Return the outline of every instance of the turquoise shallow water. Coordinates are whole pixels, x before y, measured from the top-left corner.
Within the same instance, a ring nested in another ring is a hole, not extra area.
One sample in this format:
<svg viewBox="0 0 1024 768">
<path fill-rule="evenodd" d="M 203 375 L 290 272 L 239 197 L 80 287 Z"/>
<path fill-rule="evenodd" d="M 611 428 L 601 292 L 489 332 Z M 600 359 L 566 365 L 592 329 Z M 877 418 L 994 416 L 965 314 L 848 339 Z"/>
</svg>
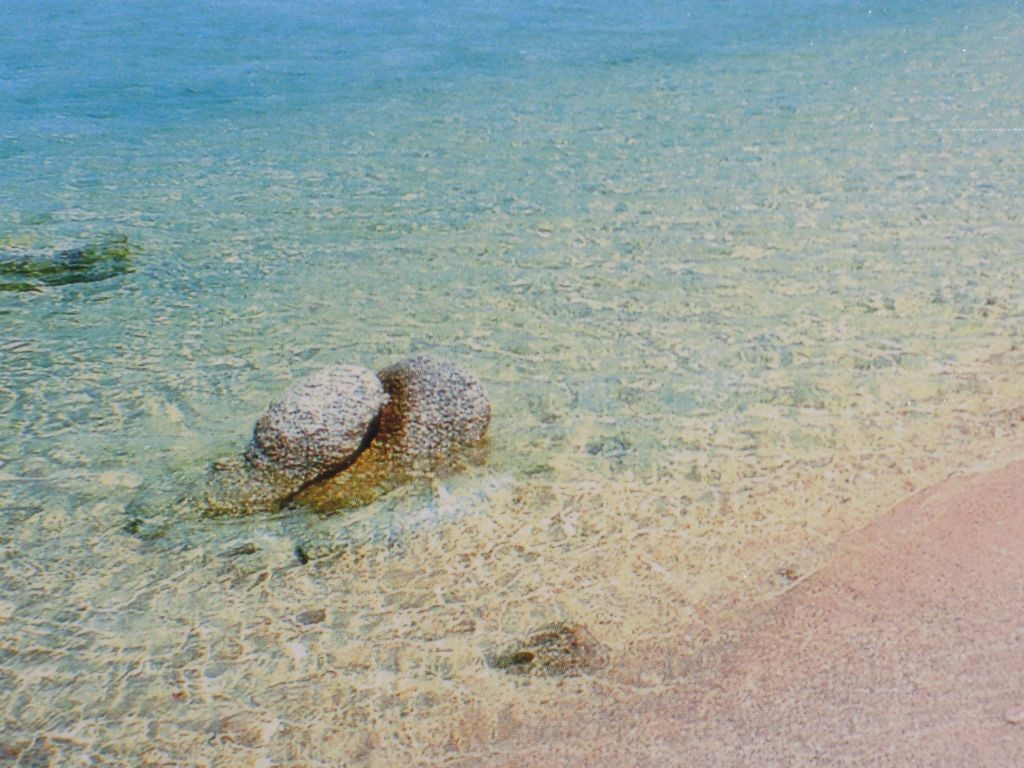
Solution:
<svg viewBox="0 0 1024 768">
<path fill-rule="evenodd" d="M 644 637 L 681 633 L 685 621 L 712 622 L 718 606 L 777 590 L 780 571 L 814 566 L 830 542 L 906 491 L 999 450 L 1013 450 L 1021 381 L 1024 17 L 1017 3 L 907 3 L 888 10 L 861 3 L 555 4 L 178 3 L 13 3 L 0 7 L 0 250 L 41 256 L 119 235 L 138 247 L 130 272 L 99 281 L 0 294 L 0 564 L 5 750 L 83 750 L 114 765 L 152 750 L 183 762 L 318 760 L 388 765 L 395 755 L 441 755 L 464 748 L 462 737 L 437 728 L 475 711 L 482 732 L 502 713 L 528 712 L 535 691 L 510 688 L 482 664 L 486 648 L 551 617 L 585 619 L 615 653 Z M 495 404 L 488 466 L 342 519 L 307 516 L 177 525 L 156 546 L 124 531 L 126 505 L 149 488 L 188 483 L 215 457 L 239 451 L 266 402 L 303 374 L 340 361 L 379 367 L 417 351 L 458 359 L 484 381 Z M 297 569 L 294 546 L 330 554 L 353 522 L 372 535 L 356 554 Z M 241 753 L 222 718 L 239 716 L 254 730 Z M 301 607 L 328 609 L 324 624 L 307 630 L 292 619 Z M 260 554 L 247 564 L 220 554 L 243 541 L 258 541 Z M 300 716 L 295 683 L 319 703 Z"/>
</svg>

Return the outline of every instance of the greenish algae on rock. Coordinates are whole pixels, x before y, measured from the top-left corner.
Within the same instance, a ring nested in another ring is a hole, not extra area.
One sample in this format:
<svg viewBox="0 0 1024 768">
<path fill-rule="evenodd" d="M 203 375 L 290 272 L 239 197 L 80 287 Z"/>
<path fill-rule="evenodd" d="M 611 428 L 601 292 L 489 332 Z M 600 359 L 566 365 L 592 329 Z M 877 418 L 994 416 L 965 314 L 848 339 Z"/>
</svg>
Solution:
<svg viewBox="0 0 1024 768">
<path fill-rule="evenodd" d="M 51 254 L 32 254 L 19 251 L 0 253 L 0 292 L 37 292 L 48 286 L 57 286 L 101 281 L 134 271 L 131 260 L 142 250 L 122 236 L 113 236 L 99 242 L 69 249 L 60 250 Z"/>
</svg>

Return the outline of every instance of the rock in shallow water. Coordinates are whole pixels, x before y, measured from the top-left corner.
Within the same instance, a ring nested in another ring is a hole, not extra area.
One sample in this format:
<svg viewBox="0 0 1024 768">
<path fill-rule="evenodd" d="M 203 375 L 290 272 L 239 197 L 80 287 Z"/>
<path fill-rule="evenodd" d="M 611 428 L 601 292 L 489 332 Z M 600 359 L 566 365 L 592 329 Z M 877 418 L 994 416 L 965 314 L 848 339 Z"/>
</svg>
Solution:
<svg viewBox="0 0 1024 768">
<path fill-rule="evenodd" d="M 428 469 L 443 463 L 460 451 L 481 442 L 490 423 L 491 411 L 489 400 L 479 381 L 450 363 L 419 356 L 390 366 L 377 373 L 389 398 L 382 411 L 379 439 L 393 462 Z"/>
<path fill-rule="evenodd" d="M 41 291 L 44 287 L 96 282 L 133 272 L 132 259 L 141 250 L 122 236 L 108 238 L 102 241 L 49 254 L 34 254 L 0 251 L 0 291 L 30 292 Z"/>
<path fill-rule="evenodd" d="M 309 485 L 294 500 L 299 504 L 329 511 L 368 504 L 380 495 L 421 475 L 450 471 L 462 464 L 479 458 L 478 451 L 483 446 L 491 416 L 490 402 L 482 385 L 477 379 L 451 363 L 420 355 L 390 366 L 377 373 L 389 398 L 382 409 L 377 435 L 350 468 Z"/>
<path fill-rule="evenodd" d="M 514 646 L 487 659 L 490 666 L 512 674 L 555 676 L 573 676 L 597 672 L 608 664 L 609 649 L 597 640 L 582 624 L 564 623 L 547 626 Z"/>
<path fill-rule="evenodd" d="M 422 474 L 453 469 L 472 456 L 472 449 L 482 446 L 491 417 L 490 403 L 479 381 L 453 364 L 421 355 L 389 366 L 376 374 L 356 366 L 335 366 L 316 373 L 273 402 L 257 422 L 251 442 L 242 458 L 217 463 L 191 497 L 206 515 L 223 515 L 275 512 L 290 503 L 330 511 L 362 505 Z"/>
<path fill-rule="evenodd" d="M 300 382 L 271 404 L 256 422 L 252 438 L 243 456 L 215 462 L 202 482 L 197 484 L 188 499 L 206 515 L 215 516 L 276 512 L 307 484 L 347 468 L 371 442 L 376 433 L 382 406 L 387 399 L 382 384 L 373 372 L 359 366 L 339 365 L 321 370 Z"/>
<path fill-rule="evenodd" d="M 221 718 L 213 723 L 213 740 L 217 742 L 235 744 L 245 747 L 258 748 L 266 746 L 281 727 L 281 721 L 271 713 L 259 711 L 243 711 Z"/>
<path fill-rule="evenodd" d="M 292 478 L 296 486 L 287 493 L 318 477 L 342 469 L 362 451 L 373 437 L 382 406 L 387 399 L 381 381 L 370 371 L 359 366 L 343 365 L 324 369 L 307 378 L 269 406 L 256 423 L 253 438 L 245 454 L 246 459 L 254 468 Z"/>
</svg>

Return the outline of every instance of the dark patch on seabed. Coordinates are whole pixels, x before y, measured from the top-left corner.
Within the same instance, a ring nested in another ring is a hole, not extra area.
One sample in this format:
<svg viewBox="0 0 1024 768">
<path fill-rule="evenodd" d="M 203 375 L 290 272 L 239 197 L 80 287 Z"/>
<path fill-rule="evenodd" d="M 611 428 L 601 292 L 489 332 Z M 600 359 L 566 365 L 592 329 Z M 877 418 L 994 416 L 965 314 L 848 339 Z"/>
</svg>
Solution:
<svg viewBox="0 0 1024 768">
<path fill-rule="evenodd" d="M 26 253 L 19 251 L 0 251 L 0 292 L 40 292 L 46 287 L 98 282 L 130 273 L 134 271 L 132 260 L 142 250 L 122 236 L 114 236 L 95 243 L 49 253 Z"/>
<path fill-rule="evenodd" d="M 608 648 L 596 640 L 586 627 L 571 622 L 547 626 L 516 645 L 490 657 L 488 661 L 492 667 L 514 674 L 535 675 L 573 676 L 595 672 L 608 665 Z"/>
</svg>

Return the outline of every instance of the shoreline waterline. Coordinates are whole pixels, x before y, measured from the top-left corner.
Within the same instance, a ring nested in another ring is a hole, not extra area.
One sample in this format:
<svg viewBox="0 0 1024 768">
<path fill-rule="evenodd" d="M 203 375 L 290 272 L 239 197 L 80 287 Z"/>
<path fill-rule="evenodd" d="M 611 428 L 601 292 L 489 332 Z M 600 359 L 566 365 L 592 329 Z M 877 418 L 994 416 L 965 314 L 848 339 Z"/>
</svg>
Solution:
<svg viewBox="0 0 1024 768">
<path fill-rule="evenodd" d="M 451 765 L 659 765 L 684 761 L 726 765 L 815 763 L 823 760 L 897 766 L 914 763 L 1004 765 L 1020 761 L 1024 746 L 1017 731 L 1021 720 L 1017 612 L 1024 529 L 1018 507 L 1024 494 L 1024 461 L 1001 458 L 910 495 L 860 531 L 845 537 L 838 553 L 826 565 L 755 610 L 736 617 L 728 631 L 696 652 L 682 652 L 670 637 L 631 649 L 611 676 L 602 701 L 548 700 L 548 712 L 504 727 L 499 741 L 481 737 L 476 756 Z M 674 673 L 659 683 L 649 671 L 670 669 Z"/>
</svg>

